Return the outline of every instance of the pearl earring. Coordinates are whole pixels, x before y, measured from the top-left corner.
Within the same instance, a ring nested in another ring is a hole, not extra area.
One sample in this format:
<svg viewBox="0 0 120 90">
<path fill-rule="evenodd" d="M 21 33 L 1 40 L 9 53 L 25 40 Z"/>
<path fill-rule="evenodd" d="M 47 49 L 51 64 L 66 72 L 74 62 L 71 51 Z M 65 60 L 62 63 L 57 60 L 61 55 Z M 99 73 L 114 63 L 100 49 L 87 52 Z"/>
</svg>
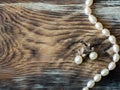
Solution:
<svg viewBox="0 0 120 90">
<path fill-rule="evenodd" d="M 92 50 L 89 55 L 89 57 L 92 61 L 93 60 L 97 59 L 98 55 L 94 50 L 94 48 L 92 48 Z"/>
<path fill-rule="evenodd" d="M 82 49 L 77 51 L 78 56 L 77 54 L 74 60 L 75 63 L 79 65 L 80 64 L 83 62 L 83 57 L 87 56 L 84 54 L 83 55 L 84 49 L 85 48 L 80 48 Z"/>
<path fill-rule="evenodd" d="M 92 52 L 89 54 L 89 58 L 92 60 L 93 60 L 97 59 L 98 55 L 96 52 Z"/>
<path fill-rule="evenodd" d="M 77 55 L 74 60 L 74 61 L 76 64 L 80 64 L 84 61 L 83 60 L 82 56 L 78 55 Z"/>
</svg>

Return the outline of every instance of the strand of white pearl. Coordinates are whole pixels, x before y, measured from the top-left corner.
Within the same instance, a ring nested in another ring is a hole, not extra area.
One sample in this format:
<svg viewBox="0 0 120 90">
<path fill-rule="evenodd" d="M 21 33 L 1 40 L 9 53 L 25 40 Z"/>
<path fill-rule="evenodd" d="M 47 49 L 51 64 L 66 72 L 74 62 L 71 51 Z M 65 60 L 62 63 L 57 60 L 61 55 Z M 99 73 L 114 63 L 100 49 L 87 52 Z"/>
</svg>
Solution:
<svg viewBox="0 0 120 90">
<path fill-rule="evenodd" d="M 100 74 L 96 74 L 93 78 L 93 79 L 87 82 L 87 86 L 82 89 L 83 90 L 89 90 L 89 88 L 93 88 L 95 84 L 95 82 L 99 82 L 102 78 L 103 77 L 108 75 L 111 70 L 115 69 L 116 65 L 116 62 L 118 62 L 120 58 L 119 51 L 119 46 L 116 42 L 116 37 L 113 35 L 111 35 L 109 30 L 105 28 L 104 29 L 102 23 L 98 22 L 97 23 L 97 19 L 93 14 L 92 16 L 92 11 L 90 7 L 93 3 L 93 0 L 86 0 L 85 5 L 86 6 L 85 9 L 85 14 L 88 15 L 89 22 L 90 21 L 93 25 L 94 23 L 97 30 L 101 30 L 103 35 L 107 36 L 109 41 L 111 41 L 109 42 L 113 44 L 112 48 L 113 47 L 114 54 L 113 57 L 113 61 L 109 63 L 108 67 L 100 71 L 102 72 Z"/>
</svg>

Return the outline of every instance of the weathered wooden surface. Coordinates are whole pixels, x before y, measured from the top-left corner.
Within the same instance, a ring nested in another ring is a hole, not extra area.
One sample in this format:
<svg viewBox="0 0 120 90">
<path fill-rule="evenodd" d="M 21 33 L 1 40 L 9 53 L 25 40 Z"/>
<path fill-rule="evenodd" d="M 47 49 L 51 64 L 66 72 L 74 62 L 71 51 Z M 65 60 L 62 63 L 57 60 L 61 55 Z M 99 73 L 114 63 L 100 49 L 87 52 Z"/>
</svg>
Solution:
<svg viewBox="0 0 120 90">
<path fill-rule="evenodd" d="M 106 67 L 108 63 L 112 60 L 112 54 L 110 50 L 112 45 L 108 42 L 107 38 L 102 36 L 101 31 L 96 30 L 94 26 L 90 24 L 86 16 L 83 11 L 84 7 L 84 0 L 23 0 L 25 1 L 19 0 L 1 0 L 0 3 L 0 46 L 0 90 L 60 90 L 81 90 L 82 87 L 86 85 L 86 82 L 92 78 L 95 74 L 100 72 L 100 70 Z M 106 27 L 110 29 L 112 34 L 116 36 L 120 45 L 120 31 L 119 33 L 120 27 L 120 0 L 96 0 L 93 7 L 93 12 L 104 25 Z M 75 53 L 77 49 L 82 47 L 82 43 L 79 42 L 82 40 L 91 44 L 99 54 L 98 60 L 91 62 L 89 58 L 85 58 L 83 65 L 78 65 L 74 64 L 73 60 L 75 56 Z M 93 90 L 120 90 L 120 65 L 118 61 L 117 68 L 111 72 L 109 76 L 105 77 L 101 82 L 97 84 Z M 28 3 L 33 1 L 35 3 Z M 3 4 L 7 2 L 9 4 Z"/>
</svg>

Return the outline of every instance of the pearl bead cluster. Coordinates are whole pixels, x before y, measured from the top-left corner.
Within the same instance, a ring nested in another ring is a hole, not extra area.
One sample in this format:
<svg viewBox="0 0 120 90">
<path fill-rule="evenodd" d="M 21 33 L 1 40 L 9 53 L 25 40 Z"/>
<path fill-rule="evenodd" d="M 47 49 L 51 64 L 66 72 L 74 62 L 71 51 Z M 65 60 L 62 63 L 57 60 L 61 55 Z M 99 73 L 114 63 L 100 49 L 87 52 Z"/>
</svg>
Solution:
<svg viewBox="0 0 120 90">
<path fill-rule="evenodd" d="M 87 82 L 87 86 L 82 89 L 83 90 L 89 90 L 89 88 L 93 88 L 95 84 L 95 82 L 99 82 L 102 78 L 103 77 L 108 75 L 111 70 L 115 69 L 116 65 L 116 62 L 118 62 L 120 58 L 119 51 L 119 49 L 120 51 L 119 46 L 116 42 L 116 37 L 112 35 L 111 35 L 109 30 L 103 27 L 102 23 L 98 22 L 96 17 L 93 15 L 92 16 L 92 11 L 90 7 L 93 3 L 93 0 L 86 0 L 85 5 L 86 6 L 85 9 L 85 14 L 88 15 L 89 22 L 90 21 L 93 25 L 94 23 L 97 30 L 101 30 L 103 35 L 107 37 L 108 37 L 109 42 L 114 45 L 112 46 L 114 53 L 113 57 L 113 61 L 109 63 L 108 67 L 102 70 L 101 70 L 100 74 L 96 74 L 93 78 L 93 79 Z"/>
</svg>

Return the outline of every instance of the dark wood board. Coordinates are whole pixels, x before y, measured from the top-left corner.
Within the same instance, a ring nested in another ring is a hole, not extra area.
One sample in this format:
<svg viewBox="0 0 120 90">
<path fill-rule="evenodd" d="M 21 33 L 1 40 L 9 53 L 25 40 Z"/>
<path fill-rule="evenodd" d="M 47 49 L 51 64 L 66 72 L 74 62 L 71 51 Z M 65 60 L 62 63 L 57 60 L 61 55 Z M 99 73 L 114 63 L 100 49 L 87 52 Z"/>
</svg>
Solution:
<svg viewBox="0 0 120 90">
<path fill-rule="evenodd" d="M 0 0 L 0 90 L 80 90 L 86 85 L 87 81 L 92 79 L 92 78 L 96 73 L 100 73 L 101 70 L 107 67 L 108 63 L 112 60 L 112 53 L 111 49 L 112 45 L 108 41 L 107 37 L 103 36 L 100 31 L 95 29 L 94 25 L 90 24 L 87 17 L 84 13 L 84 4 L 85 0 Z M 120 0 L 95 0 L 92 9 L 94 14 L 95 14 L 99 21 L 103 23 L 104 27 L 108 28 L 112 34 L 116 36 L 119 44 L 120 44 Z M 95 87 L 91 90 L 120 90 L 120 62 L 118 62 L 115 70 L 111 71 L 109 75 L 103 78 L 101 82 L 97 83 Z M 79 41 L 83 41 L 91 44 L 91 46 L 95 48 L 95 50 L 99 55 L 98 59 L 94 61 L 90 61 L 88 57 L 84 58 L 84 62 L 80 65 L 76 65 L 74 62 L 74 58 L 77 50 L 82 48 L 82 44 L 84 44 Z"/>
</svg>

